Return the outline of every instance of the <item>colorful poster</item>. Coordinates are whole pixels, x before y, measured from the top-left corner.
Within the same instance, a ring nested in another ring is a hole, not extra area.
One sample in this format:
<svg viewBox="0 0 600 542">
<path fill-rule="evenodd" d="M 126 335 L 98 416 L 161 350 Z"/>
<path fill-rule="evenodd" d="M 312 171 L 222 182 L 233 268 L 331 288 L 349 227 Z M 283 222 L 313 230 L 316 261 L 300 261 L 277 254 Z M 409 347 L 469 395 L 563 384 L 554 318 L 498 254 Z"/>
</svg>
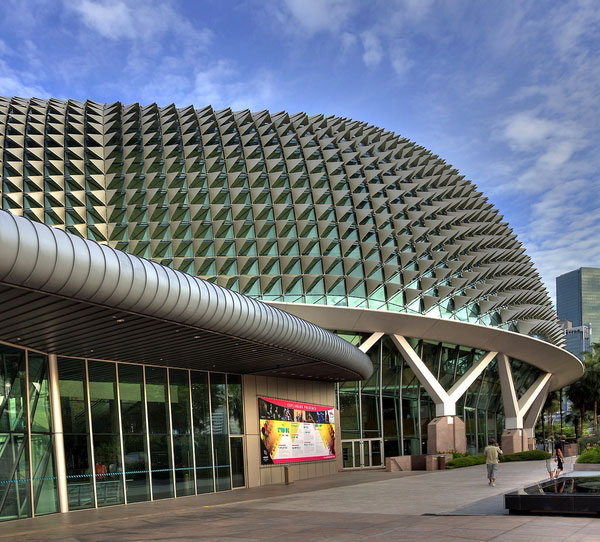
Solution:
<svg viewBox="0 0 600 542">
<path fill-rule="evenodd" d="M 259 397 L 259 412 L 261 447 L 261 465 L 335 459 L 335 424 L 334 409 L 330 407 L 309 404 L 293 401 L 288 401 Z"/>
</svg>

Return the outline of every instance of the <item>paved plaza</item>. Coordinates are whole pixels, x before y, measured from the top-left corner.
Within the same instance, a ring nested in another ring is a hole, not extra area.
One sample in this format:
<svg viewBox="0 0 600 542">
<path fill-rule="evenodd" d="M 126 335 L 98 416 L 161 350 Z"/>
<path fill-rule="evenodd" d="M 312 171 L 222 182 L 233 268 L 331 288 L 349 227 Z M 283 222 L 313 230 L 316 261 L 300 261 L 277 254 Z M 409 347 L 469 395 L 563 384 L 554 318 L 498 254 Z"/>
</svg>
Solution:
<svg viewBox="0 0 600 542">
<path fill-rule="evenodd" d="M 288 486 L 280 485 L 183 498 L 82 511 L 4 523 L 0 532 L 0 540 L 87 542 L 122 541 L 192 541 L 196 540 L 237 541 L 279 540 L 284 541 L 358 541 L 362 540 L 443 541 L 473 540 L 516 541 L 600 541 L 600 519 L 595 517 L 509 516 L 504 509 L 502 495 L 511 490 L 546 478 L 545 461 L 501 464 L 497 487 L 488 487 L 484 465 L 448 471 L 387 473 L 383 471 L 344 472 L 314 480 L 300 481 Z"/>
</svg>

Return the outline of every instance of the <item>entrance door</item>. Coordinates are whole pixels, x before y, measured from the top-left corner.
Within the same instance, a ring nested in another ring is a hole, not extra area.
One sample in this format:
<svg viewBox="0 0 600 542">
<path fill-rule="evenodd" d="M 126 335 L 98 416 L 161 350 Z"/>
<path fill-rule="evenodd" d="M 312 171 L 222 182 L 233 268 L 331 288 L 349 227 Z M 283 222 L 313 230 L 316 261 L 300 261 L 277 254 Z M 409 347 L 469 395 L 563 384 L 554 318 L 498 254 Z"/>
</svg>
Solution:
<svg viewBox="0 0 600 542">
<path fill-rule="evenodd" d="M 383 464 L 382 443 L 381 439 L 366 439 L 364 440 L 350 440 L 342 441 L 343 465 L 343 469 L 353 469 L 362 468 L 381 467 Z"/>
</svg>

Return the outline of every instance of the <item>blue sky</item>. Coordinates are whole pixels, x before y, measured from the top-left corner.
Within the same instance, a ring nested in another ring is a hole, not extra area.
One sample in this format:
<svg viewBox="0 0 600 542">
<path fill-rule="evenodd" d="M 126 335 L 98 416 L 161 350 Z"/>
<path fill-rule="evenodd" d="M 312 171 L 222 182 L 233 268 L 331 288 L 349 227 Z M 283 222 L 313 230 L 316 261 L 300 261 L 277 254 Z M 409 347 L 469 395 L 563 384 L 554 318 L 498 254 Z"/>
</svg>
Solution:
<svg viewBox="0 0 600 542">
<path fill-rule="evenodd" d="M 0 4 L 0 95 L 13 96 L 168 104 L 223 108 L 319 113 L 362 120 L 401 134 L 434 151 L 474 183 L 500 210 L 526 247 L 553 296 L 555 276 L 582 266 L 600 267 L 600 6 L 596 0 L 565 1 L 389 0 L 254 0 L 231 2 L 213 0 L 3 0 Z"/>
</svg>

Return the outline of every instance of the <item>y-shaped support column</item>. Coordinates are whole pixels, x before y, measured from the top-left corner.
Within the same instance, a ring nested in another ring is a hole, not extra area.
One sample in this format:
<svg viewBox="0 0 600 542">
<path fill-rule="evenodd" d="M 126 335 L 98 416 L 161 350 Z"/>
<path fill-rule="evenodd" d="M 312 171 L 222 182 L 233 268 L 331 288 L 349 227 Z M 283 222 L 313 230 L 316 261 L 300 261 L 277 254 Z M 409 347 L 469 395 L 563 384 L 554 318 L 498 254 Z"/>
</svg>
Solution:
<svg viewBox="0 0 600 542">
<path fill-rule="evenodd" d="M 498 352 L 489 352 L 475 362 L 472 366 L 452 387 L 448 392 L 444 389 L 404 337 L 399 335 L 392 335 L 392 340 L 416 375 L 418 379 L 435 403 L 437 417 L 428 424 L 428 453 L 432 453 L 455 450 L 461 452 L 466 452 L 466 439 L 464 423 L 456 414 L 456 403 L 483 371 L 493 360 Z"/>
<path fill-rule="evenodd" d="M 520 399 L 517 398 L 508 356 L 501 354 L 498 358 L 498 364 L 505 417 L 505 430 L 502 436 L 502 447 L 505 453 L 518 452 L 528 448 L 527 440 L 528 436 L 524 432 L 524 418 L 530 412 L 534 418 L 532 426 L 531 416 L 528 416 L 528 429 L 534 426 L 546 396 L 552 376 L 551 372 L 540 375 Z"/>
</svg>

